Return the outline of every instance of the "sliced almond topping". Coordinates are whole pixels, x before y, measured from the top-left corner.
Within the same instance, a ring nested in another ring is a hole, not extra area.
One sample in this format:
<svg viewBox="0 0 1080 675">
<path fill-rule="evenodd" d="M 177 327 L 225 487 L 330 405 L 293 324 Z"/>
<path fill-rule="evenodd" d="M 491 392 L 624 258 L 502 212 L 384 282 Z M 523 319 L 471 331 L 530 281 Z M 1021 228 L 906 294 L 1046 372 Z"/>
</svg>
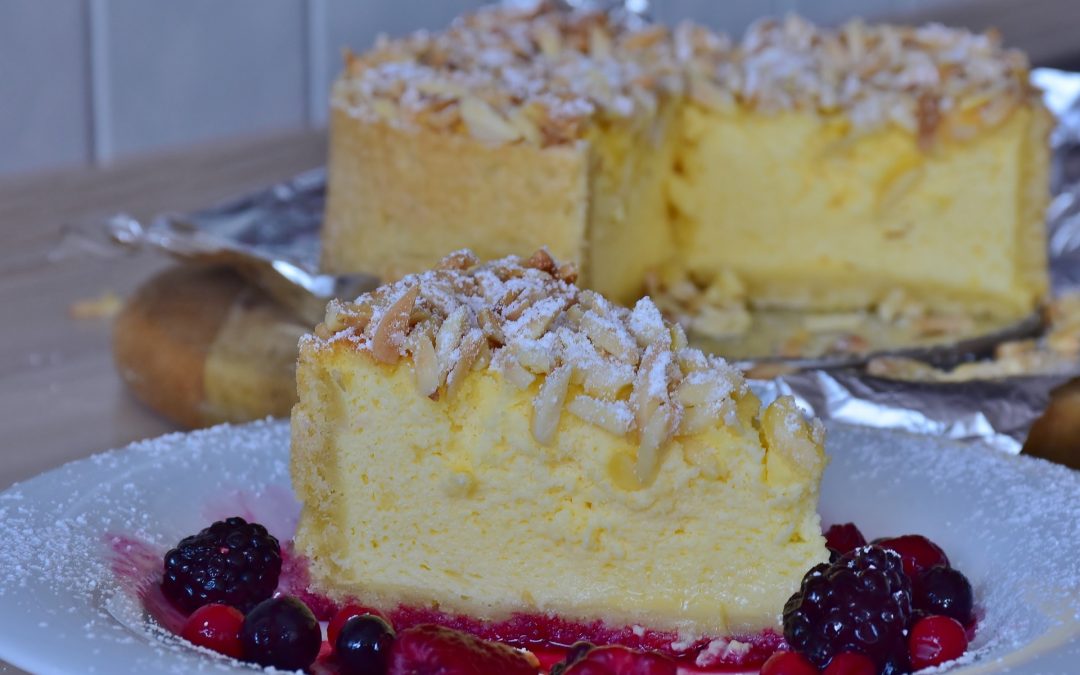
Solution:
<svg viewBox="0 0 1080 675">
<path fill-rule="evenodd" d="M 542 445 L 549 445 L 554 439 L 569 385 L 572 372 L 572 366 L 564 365 L 557 368 L 548 375 L 540 389 L 538 396 L 534 400 L 534 413 L 532 429 L 534 438 Z"/>
<path fill-rule="evenodd" d="M 475 254 L 470 250 L 466 249 L 455 251 L 446 256 L 436 265 L 436 269 L 465 271 L 479 264 L 479 260 Z"/>
<path fill-rule="evenodd" d="M 474 364 L 481 352 L 481 348 L 486 344 L 484 337 L 478 329 L 472 329 L 463 336 L 458 351 L 458 357 L 447 376 L 446 387 L 448 397 L 454 396 L 460 387 L 461 383 L 472 369 Z"/>
<path fill-rule="evenodd" d="M 554 356 L 550 349 L 536 341 L 520 342 L 514 344 L 514 349 L 518 362 L 525 368 L 534 373 L 541 374 L 550 372 L 554 366 Z"/>
<path fill-rule="evenodd" d="M 622 436 L 629 432 L 633 423 L 633 414 L 626 403 L 622 401 L 606 401 L 579 394 L 568 405 L 567 410 L 584 421 L 599 426 L 613 434 Z"/>
<path fill-rule="evenodd" d="M 421 395 L 429 397 L 436 393 L 441 383 L 441 378 L 437 356 L 430 335 L 422 331 L 415 331 L 410 337 L 412 342 L 412 354 L 415 380 L 417 388 Z"/>
<path fill-rule="evenodd" d="M 572 263 L 564 263 L 557 268 L 554 274 L 556 278 L 569 284 L 573 284 L 577 282 L 578 276 L 578 271 L 577 266 Z"/>
<path fill-rule="evenodd" d="M 441 378 L 447 376 L 454 365 L 455 354 L 466 331 L 469 327 L 470 311 L 466 305 L 460 305 L 449 314 L 440 327 L 436 335 L 435 346 Z"/>
<path fill-rule="evenodd" d="M 478 140 L 499 143 L 506 143 L 521 139 L 522 135 L 520 131 L 490 105 L 477 97 L 472 96 L 461 99 L 460 104 L 461 116 L 472 136 Z"/>
<path fill-rule="evenodd" d="M 635 475 L 642 484 L 647 484 L 651 482 L 659 465 L 660 456 L 663 447 L 670 439 L 677 424 L 677 419 L 671 406 L 666 404 L 657 407 L 641 429 L 640 441 L 635 469 Z"/>
<path fill-rule="evenodd" d="M 522 263 L 522 267 L 537 269 L 552 274 L 557 270 L 556 264 L 547 249 L 541 248 L 534 253 L 531 257 Z"/>
<path fill-rule="evenodd" d="M 409 326 L 409 318 L 419 293 L 419 285 L 413 285 L 395 302 L 386 310 L 374 332 L 371 342 L 371 350 L 374 357 L 382 363 L 393 364 L 399 360 L 406 332 Z"/>
<path fill-rule="evenodd" d="M 601 317 L 593 310 L 589 310 L 582 316 L 581 327 L 595 345 L 620 360 L 627 363 L 636 364 L 641 357 L 636 343 L 626 330 L 621 321 L 614 321 Z"/>
<path fill-rule="evenodd" d="M 692 407 L 684 409 L 678 430 L 678 434 L 683 436 L 696 434 L 701 432 L 716 424 L 718 417 L 716 412 L 706 407 Z"/>
</svg>

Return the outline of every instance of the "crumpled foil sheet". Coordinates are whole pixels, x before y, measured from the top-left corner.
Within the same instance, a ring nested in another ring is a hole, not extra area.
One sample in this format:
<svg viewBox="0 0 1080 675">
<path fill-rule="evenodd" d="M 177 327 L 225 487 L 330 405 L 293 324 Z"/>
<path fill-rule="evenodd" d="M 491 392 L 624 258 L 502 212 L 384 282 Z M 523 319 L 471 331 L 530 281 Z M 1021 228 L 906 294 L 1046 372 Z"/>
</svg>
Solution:
<svg viewBox="0 0 1080 675">
<path fill-rule="evenodd" d="M 108 226 L 115 242 L 159 249 L 183 259 L 231 263 L 311 323 L 320 321 L 328 297 L 353 297 L 375 286 L 378 280 L 364 275 L 341 277 L 322 274 L 318 271 L 319 238 L 325 194 L 325 171 L 319 168 L 230 203 L 196 213 L 162 215 L 145 226 L 124 215 L 114 217 Z M 767 380 L 751 381 L 755 392 L 766 401 L 792 394 L 805 409 L 823 419 L 963 439 L 979 439 L 1008 453 L 1019 453 L 1030 428 L 1047 407 L 1052 389 L 1072 378 L 1068 375 L 1019 377 L 954 383 L 923 383 L 872 377 L 856 368 L 802 371 Z M 1060 120 L 1053 136 L 1052 190 L 1055 195 L 1047 217 L 1051 276 L 1055 293 L 1080 288 L 1080 74 L 1039 68 L 1032 73 L 1033 83 L 1045 91 L 1047 104 Z M 628 1 L 622 6 L 629 11 L 646 10 L 649 3 Z M 593 0 L 567 0 L 572 6 Z"/>
</svg>

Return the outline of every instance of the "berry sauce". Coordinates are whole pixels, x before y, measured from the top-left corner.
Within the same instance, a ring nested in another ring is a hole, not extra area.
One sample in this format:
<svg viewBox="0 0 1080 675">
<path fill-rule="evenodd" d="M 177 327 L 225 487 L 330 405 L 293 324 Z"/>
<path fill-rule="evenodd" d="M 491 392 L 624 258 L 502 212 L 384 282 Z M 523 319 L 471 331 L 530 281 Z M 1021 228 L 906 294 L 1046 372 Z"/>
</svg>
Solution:
<svg viewBox="0 0 1080 675">
<path fill-rule="evenodd" d="M 569 645 L 579 641 L 587 641 L 597 645 L 621 644 L 630 648 L 660 652 L 676 660 L 682 673 L 729 673 L 758 668 L 767 658 L 784 644 L 783 636 L 770 630 L 758 635 L 736 637 L 747 649 L 725 649 L 728 641 L 703 638 L 691 643 L 678 643 L 675 633 L 628 627 L 614 628 L 598 623 L 576 623 L 545 615 L 518 614 L 502 622 L 492 623 L 424 608 L 399 607 L 383 613 L 398 631 L 424 623 L 435 623 L 483 638 L 527 649 L 536 655 L 545 669 L 563 660 Z M 112 570 L 121 584 L 134 590 L 149 617 L 166 630 L 179 636 L 187 617 L 167 599 L 160 589 L 162 550 L 141 540 L 122 535 L 107 535 L 106 542 L 112 554 Z M 281 548 L 282 564 L 278 593 L 295 596 L 306 604 L 320 621 L 329 621 L 340 606 L 327 597 L 311 591 L 306 560 L 294 553 L 291 542 L 283 543 Z M 316 665 L 319 672 L 334 672 L 328 647 L 326 643 Z"/>
</svg>

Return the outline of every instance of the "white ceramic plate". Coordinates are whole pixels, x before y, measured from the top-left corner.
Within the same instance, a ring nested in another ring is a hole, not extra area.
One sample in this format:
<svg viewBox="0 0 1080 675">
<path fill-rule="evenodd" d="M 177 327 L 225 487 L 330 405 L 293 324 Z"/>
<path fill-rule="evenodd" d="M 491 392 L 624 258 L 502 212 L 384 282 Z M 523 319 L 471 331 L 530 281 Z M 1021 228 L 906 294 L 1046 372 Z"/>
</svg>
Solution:
<svg viewBox="0 0 1080 675">
<path fill-rule="evenodd" d="M 235 514 L 261 519 L 280 537 L 289 538 L 297 509 L 288 486 L 288 423 L 268 422 L 162 437 L 67 465 L 0 493 L 0 659 L 35 673 L 94 672 L 116 674 L 213 672 L 248 667 L 195 651 L 164 635 L 146 619 L 127 567 L 139 568 L 139 550 L 115 557 L 125 549 L 112 534 L 140 539 L 158 552 L 217 518 Z M 1039 460 L 1002 455 L 987 448 L 886 431 L 837 426 L 830 431 L 827 447 L 832 459 L 823 485 L 821 511 L 825 523 L 856 521 L 869 537 L 917 532 L 938 541 L 973 582 L 983 615 L 972 653 L 951 672 L 1078 673 L 1080 665 L 1080 474 Z"/>
</svg>

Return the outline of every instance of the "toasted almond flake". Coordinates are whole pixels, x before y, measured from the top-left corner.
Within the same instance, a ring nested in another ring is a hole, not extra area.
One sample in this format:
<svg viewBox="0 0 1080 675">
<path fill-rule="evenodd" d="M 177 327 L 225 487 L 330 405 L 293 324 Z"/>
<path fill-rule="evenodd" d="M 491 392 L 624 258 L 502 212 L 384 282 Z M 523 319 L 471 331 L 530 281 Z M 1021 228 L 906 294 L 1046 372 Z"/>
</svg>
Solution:
<svg viewBox="0 0 1080 675">
<path fill-rule="evenodd" d="M 614 321 L 601 317 L 595 310 L 589 310 L 582 315 L 581 322 L 581 327 L 593 343 L 619 360 L 634 364 L 640 359 L 640 353 L 638 347 L 621 322 Z"/>
<path fill-rule="evenodd" d="M 555 355 L 541 343 L 534 341 L 520 342 L 514 344 L 514 351 L 518 361 L 525 369 L 537 374 L 549 373 L 555 365 Z"/>
<path fill-rule="evenodd" d="M 471 250 L 465 249 L 455 251 L 446 256 L 436 265 L 435 269 L 464 271 L 479 264 L 479 260 Z"/>
<path fill-rule="evenodd" d="M 434 346 L 430 337 L 427 333 L 415 330 L 411 337 L 414 374 L 417 388 L 421 395 L 429 397 L 437 392 L 441 383 L 441 378 L 439 366 Z"/>
<path fill-rule="evenodd" d="M 621 436 L 629 432 L 633 423 L 633 414 L 626 403 L 622 401 L 606 401 L 583 395 L 579 395 L 573 399 L 567 407 L 567 410 L 584 421 L 599 426 L 613 434 Z"/>
<path fill-rule="evenodd" d="M 451 397 L 455 395 L 465 377 L 472 370 L 474 363 L 480 355 L 482 347 L 485 343 L 483 335 L 479 330 L 474 328 L 468 331 L 463 337 L 457 352 L 457 356 L 447 376 L 446 385 L 447 396 Z"/>
<path fill-rule="evenodd" d="M 454 364 L 455 354 L 468 327 L 471 310 L 465 305 L 459 305 L 445 319 L 436 334 L 435 347 L 439 365 L 440 376 L 444 377 L 448 375 Z"/>
<path fill-rule="evenodd" d="M 537 269 L 552 274 L 556 269 L 556 263 L 546 248 L 542 248 L 537 251 L 529 258 L 522 263 L 522 267 Z"/>
<path fill-rule="evenodd" d="M 471 96 L 460 101 L 460 110 L 461 116 L 472 136 L 479 140 L 500 143 L 510 142 L 522 139 L 522 133 L 488 103 L 476 97 Z"/>
<path fill-rule="evenodd" d="M 661 450 L 671 437 L 673 431 L 677 426 L 677 421 L 671 406 L 665 404 L 657 407 L 641 429 L 640 439 L 635 467 L 635 475 L 642 484 L 647 484 L 651 483 L 659 464 Z"/>
<path fill-rule="evenodd" d="M 393 364 L 399 360 L 411 313 L 416 300 L 419 294 L 419 285 L 413 285 L 395 302 L 384 313 L 372 337 L 372 353 L 376 359 L 384 363 Z"/>
<path fill-rule="evenodd" d="M 564 365 L 557 368 L 547 375 L 537 396 L 534 400 L 534 412 L 532 430 L 534 438 L 542 445 L 549 445 L 553 442 L 568 389 L 572 372 L 572 366 Z"/>
</svg>

